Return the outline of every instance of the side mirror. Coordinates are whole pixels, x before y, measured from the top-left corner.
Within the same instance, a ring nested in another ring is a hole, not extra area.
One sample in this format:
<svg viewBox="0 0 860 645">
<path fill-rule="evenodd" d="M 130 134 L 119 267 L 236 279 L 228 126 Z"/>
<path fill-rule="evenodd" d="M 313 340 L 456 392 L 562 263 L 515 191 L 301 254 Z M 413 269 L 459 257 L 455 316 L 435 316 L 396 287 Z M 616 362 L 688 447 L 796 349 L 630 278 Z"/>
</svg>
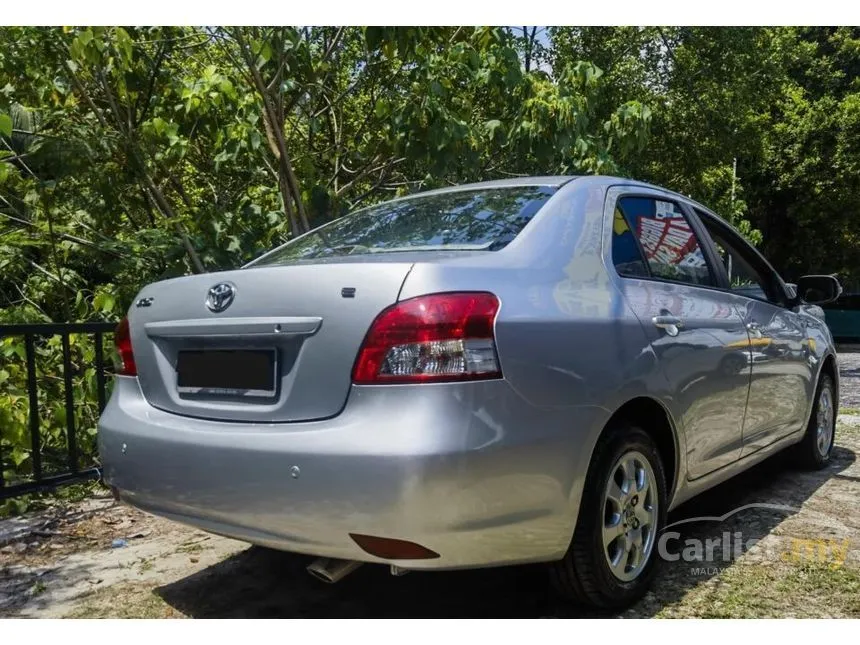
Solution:
<svg viewBox="0 0 860 645">
<path fill-rule="evenodd" d="M 820 305 L 835 301 L 842 294 L 842 288 L 839 282 L 835 277 L 827 275 L 809 275 L 798 278 L 797 285 L 797 293 L 799 298 L 805 303 Z"/>
</svg>

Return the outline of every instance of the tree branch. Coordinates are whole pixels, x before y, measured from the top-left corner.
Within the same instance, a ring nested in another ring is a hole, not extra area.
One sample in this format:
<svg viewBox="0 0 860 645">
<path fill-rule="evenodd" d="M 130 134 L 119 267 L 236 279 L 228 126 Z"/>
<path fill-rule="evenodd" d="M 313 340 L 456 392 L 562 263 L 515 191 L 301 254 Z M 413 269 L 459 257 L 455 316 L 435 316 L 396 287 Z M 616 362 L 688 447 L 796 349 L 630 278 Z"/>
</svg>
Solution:
<svg viewBox="0 0 860 645">
<path fill-rule="evenodd" d="M 282 122 L 279 122 L 275 107 L 264 82 L 240 29 L 236 28 L 232 32 L 240 48 L 240 52 L 252 77 L 254 85 L 263 102 L 264 111 L 263 115 L 268 121 L 277 146 L 279 160 L 285 180 L 286 191 L 282 191 L 286 209 L 288 201 L 292 198 L 299 216 L 301 227 L 298 232 L 307 232 L 310 227 L 301 196 L 298 181 L 289 158 L 285 141 Z"/>
</svg>

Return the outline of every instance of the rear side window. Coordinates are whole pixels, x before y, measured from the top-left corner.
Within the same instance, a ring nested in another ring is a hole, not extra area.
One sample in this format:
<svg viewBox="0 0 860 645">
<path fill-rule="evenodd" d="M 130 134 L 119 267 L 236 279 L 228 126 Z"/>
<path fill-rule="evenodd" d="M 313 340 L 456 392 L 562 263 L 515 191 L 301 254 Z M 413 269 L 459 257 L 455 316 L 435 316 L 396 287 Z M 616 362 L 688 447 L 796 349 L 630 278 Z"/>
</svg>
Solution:
<svg viewBox="0 0 860 645">
<path fill-rule="evenodd" d="M 650 277 L 713 287 L 715 281 L 705 259 L 699 242 L 685 215 L 677 204 L 653 197 L 621 197 L 617 202 L 613 223 L 612 250 L 613 261 L 619 274 L 630 277 Z"/>
<path fill-rule="evenodd" d="M 554 193 L 556 188 L 537 186 L 519 186 L 506 188 L 460 191 L 422 196 L 380 204 L 345 216 L 285 245 L 254 263 L 257 267 L 305 259 L 405 251 L 496 251 L 510 243 Z"/>
</svg>

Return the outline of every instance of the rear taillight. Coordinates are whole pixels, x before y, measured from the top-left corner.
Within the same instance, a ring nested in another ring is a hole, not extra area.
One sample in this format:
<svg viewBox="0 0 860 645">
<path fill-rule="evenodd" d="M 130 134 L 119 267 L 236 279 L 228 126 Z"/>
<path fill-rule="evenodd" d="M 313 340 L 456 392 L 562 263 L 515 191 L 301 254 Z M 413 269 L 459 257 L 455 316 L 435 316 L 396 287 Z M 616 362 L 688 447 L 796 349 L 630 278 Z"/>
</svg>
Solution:
<svg viewBox="0 0 860 645">
<path fill-rule="evenodd" d="M 501 376 L 494 338 L 494 321 L 499 308 L 499 300 L 494 294 L 481 292 L 445 293 L 422 296 L 402 301 L 386 309 L 374 320 L 359 352 L 353 371 L 353 382 L 358 384 L 409 383 L 472 380 L 497 378 Z"/>
<path fill-rule="evenodd" d="M 129 324 L 127 317 L 124 317 L 117 326 L 114 335 L 114 340 L 117 357 L 117 374 L 128 376 L 137 376 L 137 371 L 132 348 Z"/>
</svg>

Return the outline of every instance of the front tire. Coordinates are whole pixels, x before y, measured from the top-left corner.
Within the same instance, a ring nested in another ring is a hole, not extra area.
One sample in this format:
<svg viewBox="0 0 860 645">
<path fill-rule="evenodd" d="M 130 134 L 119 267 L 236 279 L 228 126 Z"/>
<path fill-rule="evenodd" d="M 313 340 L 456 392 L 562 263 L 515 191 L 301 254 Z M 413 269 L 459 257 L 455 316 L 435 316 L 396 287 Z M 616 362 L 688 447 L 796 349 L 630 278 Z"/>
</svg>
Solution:
<svg viewBox="0 0 860 645">
<path fill-rule="evenodd" d="M 667 498 L 664 467 L 653 439 L 642 429 L 630 423 L 622 422 L 610 427 L 599 440 L 588 471 L 575 532 L 567 552 L 562 560 L 550 566 L 553 583 L 563 596 L 575 602 L 603 609 L 618 609 L 627 607 L 645 594 L 656 571 L 659 533 L 665 525 Z"/>
<path fill-rule="evenodd" d="M 818 470 L 823 468 L 829 463 L 835 439 L 836 407 L 835 389 L 832 377 L 828 374 L 821 374 L 816 392 L 815 403 L 804 438 L 794 448 L 794 454 L 800 466 L 812 470 Z"/>
</svg>

